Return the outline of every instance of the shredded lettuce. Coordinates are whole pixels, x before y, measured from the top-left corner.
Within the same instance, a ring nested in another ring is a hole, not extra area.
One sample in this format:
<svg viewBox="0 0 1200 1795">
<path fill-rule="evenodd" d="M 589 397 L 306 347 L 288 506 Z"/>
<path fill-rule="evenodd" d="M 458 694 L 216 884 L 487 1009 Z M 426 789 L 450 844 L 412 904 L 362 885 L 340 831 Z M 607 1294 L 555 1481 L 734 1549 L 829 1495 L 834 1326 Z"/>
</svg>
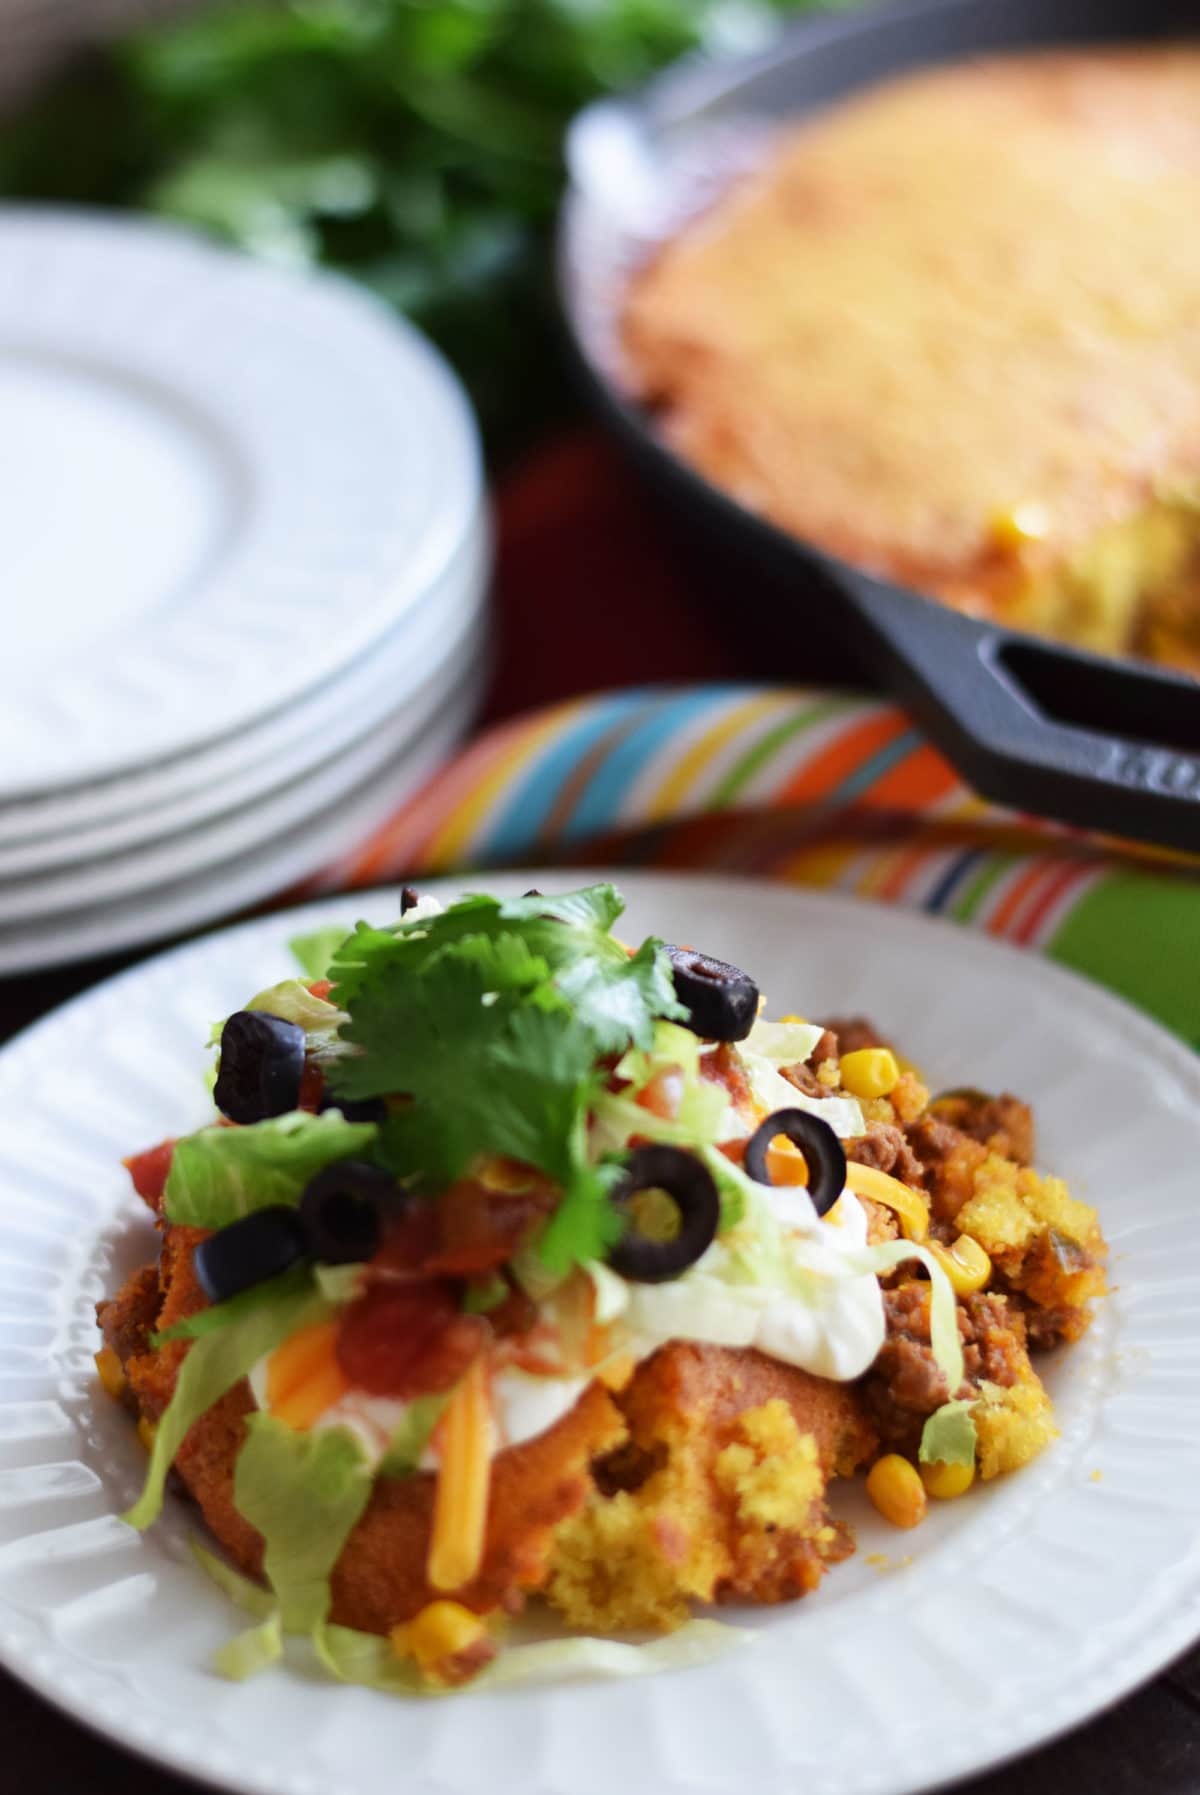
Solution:
<svg viewBox="0 0 1200 1795">
<path fill-rule="evenodd" d="M 313 1175 L 342 1158 L 367 1156 L 379 1137 L 376 1124 L 347 1122 L 338 1110 L 330 1110 L 318 1116 L 300 1110 L 234 1129 L 215 1124 L 177 1142 L 164 1191 L 163 1211 L 170 1222 L 211 1229 L 220 1228 L 255 1210 L 275 1204 L 296 1204 Z"/>
<path fill-rule="evenodd" d="M 633 1135 L 652 1141 L 694 1148 L 727 1138 L 726 1124 L 731 1108 L 727 1092 L 715 1082 L 698 1079 L 685 1085 L 679 1115 L 673 1119 L 662 1117 L 642 1107 L 626 1092 L 599 1092 L 595 1098 L 592 1113 L 591 1150 L 598 1154 L 623 1151 Z M 740 1134 L 745 1131 L 739 1127 L 734 1132 Z"/>
<path fill-rule="evenodd" d="M 599 1638 L 553 1640 L 510 1647 L 485 1670 L 480 1680 L 492 1687 L 565 1682 L 583 1678 L 626 1678 L 700 1666 L 753 1643 L 755 1633 L 709 1619 L 695 1618 L 667 1636 L 639 1645 Z"/>
<path fill-rule="evenodd" d="M 640 1645 L 591 1637 L 542 1640 L 508 1647 L 471 1682 L 472 1689 L 552 1684 L 590 1678 L 627 1678 L 702 1665 L 750 1644 L 756 1636 L 751 1632 L 708 1619 L 693 1619 L 668 1636 Z M 320 1662 L 337 1680 L 391 1693 L 434 1696 L 451 1692 L 424 1680 L 413 1664 L 397 1657 L 386 1638 L 328 1624 L 315 1632 L 314 1641 Z"/>
<path fill-rule="evenodd" d="M 293 1296 L 311 1295 L 315 1281 L 319 1285 L 315 1269 L 300 1263 L 266 1284 L 254 1286 L 215 1306 L 207 1306 L 152 1335 L 149 1340 L 155 1350 L 174 1340 L 196 1340 L 231 1327 L 254 1315 L 264 1302 L 271 1303 Z"/>
<path fill-rule="evenodd" d="M 294 937 L 289 942 L 289 948 L 306 979 L 315 981 L 328 976 L 329 968 L 337 952 L 352 931 L 349 926 L 334 924 L 310 933 Z"/>
<path fill-rule="evenodd" d="M 782 1067 L 789 1067 L 806 1062 L 817 1045 L 824 1031 L 818 1026 L 804 1022 L 772 1022 L 759 1017 L 741 1048 Z"/>
<path fill-rule="evenodd" d="M 283 1653 L 283 1630 L 280 1613 L 276 1610 L 259 1624 L 236 1635 L 214 1654 L 213 1665 L 220 1674 L 233 1681 L 244 1681 L 281 1660 Z"/>
<path fill-rule="evenodd" d="M 338 1030 L 348 1019 L 347 1013 L 325 999 L 314 996 L 303 980 L 291 978 L 260 993 L 244 1006 L 247 1010 L 267 1013 L 300 1026 L 305 1031 L 307 1050 L 323 1061 L 348 1051 L 339 1040 Z"/>
<path fill-rule="evenodd" d="M 314 995 L 306 982 L 300 979 L 288 979 L 260 992 L 244 1006 L 245 1010 L 267 1013 L 299 1025 L 308 1033 L 328 1031 L 335 1028 L 346 1019 L 346 1014 L 327 1000 Z"/>
<path fill-rule="evenodd" d="M 657 1072 L 676 1066 L 689 1078 L 700 1076 L 701 1039 L 691 1030 L 675 1022 L 660 1020 L 655 1023 L 651 1045 L 647 1048 L 631 1047 L 618 1062 L 615 1071 L 618 1078 L 631 1084 L 635 1092 L 641 1090 Z"/>
<path fill-rule="evenodd" d="M 254 1304 L 224 1318 L 226 1325 L 211 1329 L 192 1341 L 181 1364 L 170 1403 L 158 1421 L 142 1494 L 123 1518 L 137 1530 L 145 1530 L 160 1514 L 166 1476 L 189 1429 L 262 1359 L 302 1327 L 327 1319 L 331 1308 L 315 1291 L 310 1280 L 298 1284 L 288 1273 L 282 1278 L 254 1289 Z M 220 1308 L 229 1311 L 239 1299 Z"/>
<path fill-rule="evenodd" d="M 265 1620 L 277 1610 L 277 1604 L 274 1597 L 260 1585 L 236 1570 L 195 1540 L 191 1540 L 189 1544 L 193 1557 L 204 1572 L 234 1604 L 257 1619 Z"/>
<path fill-rule="evenodd" d="M 449 1400 L 451 1392 L 415 1398 L 409 1405 L 402 1419 L 393 1433 L 387 1449 L 377 1469 L 379 1476 L 401 1477 L 410 1475 L 418 1469 L 421 1457 Z"/>
<path fill-rule="evenodd" d="M 357 1263 L 329 1265 L 318 1264 L 313 1267 L 313 1277 L 320 1293 L 328 1302 L 339 1307 L 352 1300 L 358 1292 L 362 1280 L 363 1266 Z"/>
<path fill-rule="evenodd" d="M 269 1414 L 258 1412 L 248 1418 L 246 1439 L 237 1459 L 234 1476 L 234 1502 L 239 1513 L 264 1539 L 264 1574 L 277 1599 L 284 1632 L 308 1633 L 327 1618 L 331 1600 L 329 1577 L 352 1530 L 363 1513 L 371 1494 L 371 1468 L 359 1442 L 349 1431 L 335 1427 L 300 1433 Z"/>
<path fill-rule="evenodd" d="M 975 1462 L 978 1438 L 972 1411 L 976 1405 L 973 1400 L 953 1400 L 944 1404 L 928 1417 L 923 1428 L 918 1457 L 921 1462 L 972 1466 Z"/>
<path fill-rule="evenodd" d="M 629 1298 L 629 1288 L 627 1282 L 602 1262 L 593 1261 L 585 1264 L 583 1269 L 592 1283 L 594 1296 L 593 1319 L 598 1325 L 605 1325 L 617 1318 L 626 1310 Z"/>
<path fill-rule="evenodd" d="M 264 1571 L 272 1590 L 270 1594 L 201 1548 L 192 1548 L 203 1569 L 237 1604 L 255 1617 L 258 1624 L 232 1638 L 214 1657 L 216 1670 L 240 1682 L 281 1659 L 284 1634 L 315 1636 L 326 1621 L 331 1603 L 330 1575 L 370 1496 L 373 1476 L 361 1448 L 352 1435 L 339 1428 L 300 1433 L 261 1411 L 248 1419 L 246 1440 L 235 1465 L 234 1498 L 237 1509 L 264 1537 Z"/>
<path fill-rule="evenodd" d="M 748 1049 L 748 1043 L 742 1043 L 741 1056 L 754 1100 L 768 1112 L 788 1108 L 797 1108 L 822 1118 L 842 1140 L 854 1138 L 864 1133 L 866 1126 L 858 1100 L 846 1096 L 810 1097 L 785 1079 L 772 1059 Z"/>
</svg>

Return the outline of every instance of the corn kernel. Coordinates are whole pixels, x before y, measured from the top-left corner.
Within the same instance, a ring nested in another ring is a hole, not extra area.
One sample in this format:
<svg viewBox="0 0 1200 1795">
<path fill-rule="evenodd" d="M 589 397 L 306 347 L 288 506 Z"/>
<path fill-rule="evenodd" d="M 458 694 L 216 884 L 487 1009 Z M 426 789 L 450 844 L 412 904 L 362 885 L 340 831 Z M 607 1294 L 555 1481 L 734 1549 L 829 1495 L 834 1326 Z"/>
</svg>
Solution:
<svg viewBox="0 0 1200 1795">
<path fill-rule="evenodd" d="M 841 1084 L 852 1095 L 861 1099 L 883 1098 L 891 1092 L 900 1079 L 900 1069 L 894 1054 L 888 1048 L 865 1048 L 843 1055 L 840 1061 Z"/>
<path fill-rule="evenodd" d="M 124 1371 L 118 1356 L 111 1348 L 106 1347 L 95 1354 L 95 1364 L 100 1383 L 107 1394 L 114 1399 L 119 1400 L 125 1392 L 126 1382 Z"/>
<path fill-rule="evenodd" d="M 805 1024 L 807 1019 L 796 1013 L 789 1013 L 780 1017 L 780 1022 L 784 1024 Z"/>
<path fill-rule="evenodd" d="M 151 1422 L 147 1417 L 143 1416 L 138 1421 L 137 1429 L 138 1437 L 145 1451 L 149 1454 L 153 1449 L 157 1431 L 156 1423 Z"/>
<path fill-rule="evenodd" d="M 929 1242 L 930 1249 L 938 1263 L 945 1272 L 957 1296 L 966 1296 L 984 1288 L 990 1279 L 992 1268 L 991 1260 L 985 1250 L 969 1235 L 961 1234 L 949 1249 L 936 1242 Z"/>
<path fill-rule="evenodd" d="M 392 1629 L 389 1636 L 392 1647 L 397 1656 L 414 1659 L 424 1672 L 434 1673 L 449 1660 L 470 1648 L 486 1633 L 486 1624 L 479 1616 L 459 1603 L 448 1600 L 436 1600 L 426 1606 L 409 1622 Z"/>
<path fill-rule="evenodd" d="M 872 1467 L 866 1479 L 867 1494 L 879 1513 L 894 1526 L 905 1529 L 916 1527 L 925 1517 L 927 1506 L 925 1489 L 917 1470 L 908 1460 L 897 1454 L 888 1454 L 878 1460 Z"/>
<path fill-rule="evenodd" d="M 937 1461 L 922 1464 L 919 1469 L 922 1483 L 927 1494 L 939 1500 L 952 1500 L 965 1494 L 975 1480 L 975 1463 L 951 1463 Z"/>
</svg>

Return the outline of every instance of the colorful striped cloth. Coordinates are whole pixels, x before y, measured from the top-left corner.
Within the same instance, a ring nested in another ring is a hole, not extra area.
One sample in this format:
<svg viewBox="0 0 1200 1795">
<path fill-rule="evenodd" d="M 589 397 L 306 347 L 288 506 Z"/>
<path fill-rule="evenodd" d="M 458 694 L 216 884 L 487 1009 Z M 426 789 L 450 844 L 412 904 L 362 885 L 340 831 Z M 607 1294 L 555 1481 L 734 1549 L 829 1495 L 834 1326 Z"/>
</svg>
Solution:
<svg viewBox="0 0 1200 1795">
<path fill-rule="evenodd" d="M 1117 844 L 989 805 L 969 790 L 900 709 L 874 700 L 818 690 L 740 685 L 642 688 L 561 703 L 493 728 L 453 760 L 358 851 L 307 886 L 309 893 L 499 865 L 603 865 L 733 872 L 826 888 L 928 911 L 1046 954 L 1103 982 L 1149 1011 L 1194 1044 L 1200 1044 L 1200 869 L 1153 850 Z"/>
</svg>

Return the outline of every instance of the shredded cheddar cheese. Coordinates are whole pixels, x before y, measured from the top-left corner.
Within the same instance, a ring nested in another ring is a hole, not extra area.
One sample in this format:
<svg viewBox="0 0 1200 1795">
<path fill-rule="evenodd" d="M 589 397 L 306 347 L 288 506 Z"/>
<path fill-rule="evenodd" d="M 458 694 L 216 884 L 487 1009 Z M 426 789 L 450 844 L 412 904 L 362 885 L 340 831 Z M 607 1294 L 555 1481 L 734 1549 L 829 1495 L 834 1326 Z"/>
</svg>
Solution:
<svg viewBox="0 0 1200 1795">
<path fill-rule="evenodd" d="M 350 1385 L 336 1357 L 338 1322 L 332 1320 L 301 1329 L 272 1354 L 267 1367 L 267 1403 L 272 1415 L 297 1430 L 306 1430 L 349 1389 Z"/>
<path fill-rule="evenodd" d="M 890 1175 L 876 1168 L 850 1162 L 847 1167 L 847 1185 L 853 1192 L 893 1209 L 900 1218 L 902 1229 L 906 1238 L 921 1242 L 928 1233 L 928 1204 L 921 1194 Z"/>
<path fill-rule="evenodd" d="M 491 1416 L 484 1360 L 477 1357 L 455 1391 L 441 1421 L 441 1452 L 427 1569 L 430 1585 L 441 1591 L 459 1590 L 476 1576 L 482 1563 L 491 1477 Z"/>
</svg>

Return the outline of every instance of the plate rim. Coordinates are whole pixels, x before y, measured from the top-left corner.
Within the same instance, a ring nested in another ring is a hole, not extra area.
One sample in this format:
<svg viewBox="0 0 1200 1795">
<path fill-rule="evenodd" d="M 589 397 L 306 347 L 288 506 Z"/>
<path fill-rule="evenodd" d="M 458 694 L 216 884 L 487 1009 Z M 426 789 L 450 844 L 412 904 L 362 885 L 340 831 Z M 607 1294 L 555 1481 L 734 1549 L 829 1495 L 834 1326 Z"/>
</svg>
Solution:
<svg viewBox="0 0 1200 1795">
<path fill-rule="evenodd" d="M 677 888 L 702 886 L 731 898 L 775 896 L 808 909 L 815 920 L 850 910 L 928 942 L 956 942 L 958 951 L 999 966 L 1030 962 L 1031 951 L 941 918 L 861 897 L 701 871 L 574 867 L 527 867 L 420 879 L 423 888 L 456 892 L 472 881 L 556 881 L 582 884 L 607 878 L 642 899 Z M 1085 1724 L 1150 1681 L 1200 1636 L 1200 1617 L 1195 1588 L 1172 1609 L 1170 1623 L 1119 1656 L 1119 1666 L 1136 1665 L 1132 1673 L 1110 1664 L 1081 1683 L 1064 1680 L 1052 1711 L 1021 1732 L 1011 1747 L 979 1759 L 966 1754 L 931 1778 L 918 1776 L 877 1784 L 888 1795 L 915 1795 L 1000 1767 Z M 336 892 L 211 930 L 152 955 L 88 988 L 17 1033 L 0 1050 L 0 1063 L 21 1052 L 36 1038 L 65 1026 L 103 994 L 124 989 L 176 960 L 222 957 L 261 937 L 273 938 L 394 899 L 397 883 Z M 1071 969 L 1033 953 L 1050 991 L 1057 987 L 1074 1005 L 1103 1014 L 1135 1041 L 1144 1043 L 1193 1094 L 1200 1094 L 1200 1060 L 1181 1038 L 1110 990 Z M 273 1786 L 257 1774 L 234 1780 L 221 1769 L 200 1769 L 175 1745 L 137 1740 L 57 1691 L 49 1671 L 14 1661 L 6 1643 L 0 1639 L 0 1665 L 83 1727 L 146 1760 L 208 1786 L 249 1795 L 274 1795 Z M 730 1784 L 705 1785 L 724 1794 Z"/>
</svg>

